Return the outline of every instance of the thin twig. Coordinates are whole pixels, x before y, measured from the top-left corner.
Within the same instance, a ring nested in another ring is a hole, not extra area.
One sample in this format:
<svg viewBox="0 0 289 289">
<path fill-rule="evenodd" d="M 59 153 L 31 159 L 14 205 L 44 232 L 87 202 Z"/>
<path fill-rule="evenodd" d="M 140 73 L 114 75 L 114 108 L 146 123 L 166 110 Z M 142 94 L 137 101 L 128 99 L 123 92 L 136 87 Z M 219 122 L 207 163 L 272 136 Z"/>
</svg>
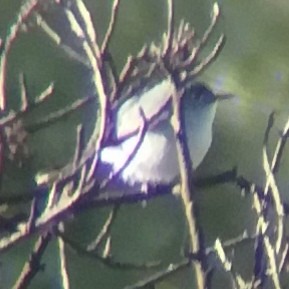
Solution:
<svg viewBox="0 0 289 289">
<path fill-rule="evenodd" d="M 219 6 L 217 2 L 215 2 L 213 6 L 211 21 L 210 25 L 209 26 L 203 35 L 202 39 L 201 40 L 199 45 L 198 50 L 199 51 L 206 45 L 212 34 L 220 16 L 220 11 Z"/>
<path fill-rule="evenodd" d="M 201 188 L 208 187 L 220 184 L 228 183 L 236 183 L 241 189 L 245 190 L 248 194 L 251 192 L 250 189 L 254 184 L 247 180 L 242 176 L 236 176 L 236 169 L 232 169 L 218 175 L 201 178 L 197 178 L 190 180 L 195 184 L 196 188 Z M 0 198 L 0 204 L 6 204 L 10 206 L 26 203 L 31 201 L 34 195 L 43 195 L 47 189 L 40 187 L 32 191 L 25 191 L 13 194 L 12 197 L 8 192 L 3 194 Z M 145 197 L 142 192 L 135 191 L 135 195 L 125 196 L 116 196 L 116 198 L 111 197 L 106 199 L 107 203 L 106 202 L 107 206 L 122 202 L 127 203 L 142 201 L 144 199 L 139 197 L 141 194 Z M 160 195 L 169 194 L 171 189 L 167 188 L 167 189 L 162 188 L 162 192 L 154 190 L 154 192 L 150 191 L 149 194 L 153 197 Z M 97 206 L 97 202 L 103 203 L 101 197 L 92 200 L 93 207 Z M 260 187 L 255 185 L 259 195 L 263 197 L 263 189 Z M 149 198 L 149 196 L 146 197 Z"/>
<path fill-rule="evenodd" d="M 284 218 L 283 205 L 281 201 L 280 193 L 278 188 L 276 182 L 274 175 L 270 167 L 270 166 L 266 149 L 264 145 L 263 152 L 263 167 L 265 171 L 266 175 L 266 184 L 264 192 L 265 192 L 265 196 L 269 186 L 271 187 L 272 197 L 277 216 L 277 238 L 275 246 L 276 252 L 278 254 L 281 248 L 282 243 L 284 235 Z"/>
<path fill-rule="evenodd" d="M 203 35 L 202 39 L 199 43 L 194 49 L 191 56 L 188 58 L 188 62 L 191 60 L 191 64 L 196 58 L 197 60 L 198 56 L 201 52 L 207 43 L 215 28 L 220 15 L 220 12 L 219 7 L 217 3 L 214 3 L 212 13 L 211 22 L 209 26 Z M 216 58 L 219 53 L 218 49 L 221 50 L 223 46 L 221 42 L 222 42 L 224 37 L 222 34 L 218 41 L 210 55 L 212 55 L 206 58 L 206 60 L 202 60 L 203 65 L 195 67 L 195 68 L 191 74 L 192 76 L 196 75 L 200 72 L 205 68 L 205 66 L 209 65 L 215 58 L 212 54 L 216 54 Z M 185 64 L 185 65 L 189 65 L 189 63 Z M 215 48 L 220 47 L 217 49 Z"/>
<path fill-rule="evenodd" d="M 101 182 L 100 187 L 99 185 L 100 190 L 105 190 L 108 185 L 109 184 L 114 180 L 118 178 L 125 169 L 126 169 L 137 153 L 144 140 L 145 134 L 147 131 L 148 123 L 145 115 L 143 110 L 141 108 L 139 111 L 142 121 L 139 128 L 137 136 L 137 140 L 135 145 L 125 161 L 118 169 L 110 174 L 105 180 Z"/>
<path fill-rule="evenodd" d="M 75 13 L 73 13 L 76 21 L 85 36 L 85 45 L 88 44 L 90 52 L 92 52 L 93 56 L 93 57 L 90 56 L 87 54 L 89 61 L 93 68 L 93 71 L 95 68 L 95 64 L 93 63 L 95 61 L 97 62 L 97 66 L 99 71 L 101 71 L 103 66 L 102 59 L 101 50 L 98 43 L 96 30 L 93 24 L 91 16 L 89 11 L 82 0 L 77 0 L 79 1 L 75 1 L 76 9 Z M 87 48 L 85 48 L 86 54 L 87 52 Z M 93 58 L 93 62 L 92 62 L 91 63 L 92 58 Z"/>
<path fill-rule="evenodd" d="M 51 239 L 51 233 L 48 232 L 38 238 L 38 239 L 28 261 L 25 264 L 20 275 L 15 284 L 12 289 L 25 289 L 28 287 L 32 280 L 39 271 L 42 270 L 41 259 Z"/>
<path fill-rule="evenodd" d="M 113 101 L 116 101 L 120 99 L 120 97 L 125 85 L 132 76 L 132 74 L 138 63 L 139 62 L 144 59 L 149 57 L 149 50 L 147 46 L 143 46 L 143 47 L 136 57 L 131 56 L 131 55 L 127 57 L 127 60 L 120 74 L 118 82 L 118 86 L 114 96 L 112 97 Z"/>
<path fill-rule="evenodd" d="M 37 214 L 37 205 L 38 205 L 36 197 L 34 198 L 33 198 L 30 210 L 30 214 L 27 222 L 27 231 L 30 232 L 32 231 L 35 225 L 36 218 L 38 217 Z"/>
<path fill-rule="evenodd" d="M 233 238 L 223 241 L 222 244 L 223 248 L 228 249 L 232 248 L 236 248 L 236 246 L 244 243 L 245 242 L 251 241 L 255 240 L 256 236 L 255 234 L 251 234 L 253 235 L 248 234 L 247 230 L 246 229 L 243 233 Z M 215 252 L 215 248 L 213 247 L 208 247 L 206 250 L 206 254 L 208 255 L 213 253 Z"/>
<path fill-rule="evenodd" d="M 26 111 L 28 107 L 28 102 L 27 89 L 27 85 L 25 77 L 23 73 L 20 73 L 19 78 L 20 89 L 21 97 L 21 111 Z"/>
<path fill-rule="evenodd" d="M 215 175 L 202 177 L 196 178 L 195 179 L 193 175 L 191 182 L 192 180 L 197 188 L 206 188 L 220 184 L 230 183 L 234 183 L 235 184 L 239 177 L 237 174 L 237 169 L 235 166 L 234 168 Z"/>
<path fill-rule="evenodd" d="M 65 248 L 65 243 L 61 237 L 59 237 L 57 238 L 59 251 L 60 263 L 60 269 L 62 280 L 62 288 L 64 289 L 68 289 L 70 288 L 69 281 L 69 277 L 67 267 L 66 257 Z M 64 224 L 60 223 L 59 226 L 59 230 L 63 231 L 64 229 Z"/>
<path fill-rule="evenodd" d="M 98 253 L 90 251 L 88 251 L 76 242 L 69 238 L 67 236 L 60 232 L 56 234 L 72 249 L 77 253 L 96 260 L 109 267 L 114 268 L 126 270 L 140 270 L 149 269 L 160 266 L 160 262 L 149 262 L 141 264 L 132 263 L 120 262 L 116 261 L 110 256 L 103 257 L 98 254 Z"/>
<path fill-rule="evenodd" d="M 192 254 L 189 254 L 191 255 L 187 258 L 178 263 L 169 265 L 169 267 L 142 280 L 132 285 L 128 286 L 127 286 L 123 289 L 140 289 L 149 287 L 151 285 L 155 285 L 159 282 L 166 279 L 170 276 L 176 273 L 189 266 L 193 261 L 197 259 L 197 257 Z M 244 232 L 244 233 L 237 237 L 223 242 L 222 247 L 225 249 L 233 247 L 246 241 L 249 241 L 254 240 L 255 236 L 251 236 L 246 233 L 248 232 Z M 215 247 L 210 247 L 206 249 L 206 254 L 210 254 L 214 252 L 215 252 Z"/>
<path fill-rule="evenodd" d="M 272 171 L 275 175 L 277 173 L 280 166 L 280 163 L 284 152 L 285 146 L 287 142 L 289 134 L 289 118 L 286 123 L 282 132 L 275 150 L 271 166 Z"/>
<path fill-rule="evenodd" d="M 30 112 L 44 102 L 54 91 L 54 84 L 52 83 L 35 98 L 34 102 L 30 103 L 28 101 L 28 105 L 23 109 L 21 109 L 17 112 L 11 112 L 6 116 L 1 118 L 0 121 L 0 127 L 8 125 L 26 114 Z"/>
<path fill-rule="evenodd" d="M 75 102 L 61 109 L 50 114 L 46 117 L 37 121 L 37 122 L 30 124 L 25 125 L 25 130 L 30 133 L 34 133 L 41 129 L 42 129 L 62 119 L 72 113 L 76 111 L 92 101 L 96 100 L 96 98 L 92 96 L 76 100 Z"/>
<path fill-rule="evenodd" d="M 212 62 L 216 60 L 225 44 L 225 36 L 223 35 L 221 35 L 216 43 L 214 47 L 210 53 L 206 58 L 202 59 L 201 63 L 196 66 L 193 70 L 188 73 L 188 81 L 192 81 L 190 80 L 193 79 L 207 68 Z"/>
<path fill-rule="evenodd" d="M 176 273 L 187 267 L 191 264 L 191 260 L 189 259 L 185 259 L 179 263 L 170 265 L 165 269 L 150 276 L 132 285 L 124 287 L 123 289 L 138 289 L 149 288 L 149 286 L 155 285 L 155 284 L 164 280 Z"/>
<path fill-rule="evenodd" d="M 267 256 L 268 264 L 268 271 L 266 272 L 270 277 L 274 286 L 275 289 L 281 289 L 280 277 L 278 271 L 278 267 L 276 258 L 275 249 L 272 245 L 268 236 L 264 236 L 263 242 L 265 247 Z"/>
<path fill-rule="evenodd" d="M 16 39 L 18 35 L 21 30 L 21 26 L 36 8 L 40 1 L 38 0 L 27 0 L 21 7 L 15 22 L 9 27 L 9 32 L 1 46 L 0 63 L 0 109 L 5 111 L 6 101 L 6 93 L 5 95 L 6 87 L 5 88 L 6 81 L 6 70 L 8 55 L 10 51 L 12 45 Z"/>
<path fill-rule="evenodd" d="M 110 213 L 107 219 L 98 235 L 96 239 L 87 246 L 87 251 L 93 251 L 97 249 L 99 249 L 98 248 L 106 237 L 110 232 L 114 221 L 115 220 L 120 207 L 120 205 L 115 205 L 110 212 Z"/>
<path fill-rule="evenodd" d="M 117 92 L 119 82 L 117 70 L 112 56 L 110 52 L 109 51 L 109 47 L 112 36 L 116 27 L 117 20 L 120 3 L 120 0 L 114 0 L 113 3 L 111 10 L 111 15 L 108 27 L 106 32 L 104 38 L 101 48 L 101 54 L 103 59 L 108 63 L 109 67 L 109 71 L 107 72 L 105 71 L 106 75 L 110 75 L 111 80 L 111 84 L 110 103 L 113 103 L 115 99 Z M 109 90 L 108 86 L 106 89 Z"/>
<path fill-rule="evenodd" d="M 165 43 L 164 48 L 162 53 L 162 57 L 165 59 L 168 57 L 171 51 L 172 47 L 174 32 L 174 0 L 167 0 L 168 13 L 168 17 L 167 34 L 165 39 Z"/>
<path fill-rule="evenodd" d="M 173 94 L 173 108 L 172 125 L 175 134 L 177 151 L 180 173 L 181 196 L 189 229 L 190 243 L 192 254 L 195 254 L 199 256 L 199 259 L 194 262 L 193 265 L 195 271 L 197 283 L 196 288 L 201 289 L 207 288 L 206 281 L 206 276 L 205 255 L 203 251 L 203 245 L 201 240 L 199 224 L 198 223 L 196 209 L 196 202 L 192 199 L 193 193 L 193 188 L 188 176 L 192 175 L 192 167 L 189 153 L 187 145 L 185 138 L 184 126 L 184 122 L 182 116 L 183 111 L 183 107 L 181 106 L 182 96 L 180 92 L 175 91 Z"/>
<path fill-rule="evenodd" d="M 253 208 L 255 209 L 257 216 L 256 235 L 257 237 L 255 241 L 255 255 L 254 278 L 254 282 L 260 282 L 264 285 L 266 278 L 270 278 L 275 289 L 279 289 L 281 288 L 278 270 L 277 258 L 275 248 L 275 243 L 273 246 L 269 238 L 270 230 L 267 229 L 271 222 L 268 219 L 268 214 L 269 204 L 266 198 L 269 192 L 270 186 L 272 191 L 276 189 L 277 187 L 269 164 L 267 152 L 267 145 L 269 137 L 269 134 L 274 122 L 274 114 L 272 113 L 269 118 L 267 126 L 265 131 L 263 147 L 263 166 L 266 173 L 266 185 L 264 191 L 264 198 L 259 197 L 258 193 L 254 192 L 253 197 Z M 283 229 L 283 225 L 279 223 L 277 227 L 277 230 Z M 279 196 L 278 188 L 276 193 L 272 193 L 272 197 L 276 194 Z M 281 241 L 277 240 L 279 246 L 281 246 Z M 282 208 L 283 211 L 283 205 Z"/>
<path fill-rule="evenodd" d="M 279 263 L 278 272 L 283 272 L 288 264 L 289 250 L 289 246 L 288 242 L 286 242 L 285 247 L 283 250 L 283 251 L 281 255 L 280 261 Z"/>
<path fill-rule="evenodd" d="M 269 188 L 271 188 L 271 193 L 273 201 L 277 216 L 277 238 L 275 246 L 277 255 L 281 249 L 281 247 L 284 235 L 284 215 L 283 206 L 280 195 L 275 178 L 274 171 L 278 168 L 275 166 L 279 164 L 276 162 L 278 158 L 277 156 L 280 152 L 282 154 L 283 149 L 281 149 L 282 146 L 278 144 L 282 143 L 282 138 L 281 136 L 276 148 L 275 152 L 274 163 L 273 160 L 270 166 L 269 161 L 267 150 L 269 135 L 271 129 L 274 123 L 274 113 L 271 113 L 269 117 L 268 124 L 265 133 L 263 147 L 263 167 L 266 174 L 266 182 L 264 192 L 265 197 L 269 192 Z M 284 131 L 286 134 L 286 125 Z"/>
<path fill-rule="evenodd" d="M 65 9 L 67 18 L 74 30 L 73 31 L 79 36 L 85 37 L 86 41 L 82 41 L 82 46 L 89 62 L 90 63 L 93 74 L 92 82 L 96 89 L 98 95 L 100 114 L 98 121 L 99 123 L 95 128 L 87 145 L 88 148 L 94 147 L 95 151 L 99 151 L 103 146 L 105 140 L 108 121 L 108 116 L 110 109 L 109 98 L 106 92 L 105 87 L 107 82 L 103 77 L 102 70 L 103 66 L 102 65 L 100 49 L 96 39 L 96 35 L 89 12 L 82 1 L 80 0 L 76 2 L 77 11 L 75 16 L 71 10 Z M 95 154 L 87 175 L 87 180 L 91 180 L 96 167 L 98 163 L 98 155 Z"/>
<path fill-rule="evenodd" d="M 84 139 L 84 130 L 82 125 L 78 125 L 77 128 L 77 134 L 75 150 L 74 157 L 73 161 L 75 165 L 76 166 L 78 162 L 79 162 L 83 151 L 85 146 Z"/>
<path fill-rule="evenodd" d="M 62 42 L 62 40 L 55 30 L 53 30 L 39 13 L 34 13 L 36 18 L 36 23 L 57 46 L 65 52 L 68 56 L 82 64 L 89 68 L 90 68 L 90 65 L 86 58 L 84 57 L 79 53 L 71 47 Z"/>
<path fill-rule="evenodd" d="M 109 24 L 101 47 L 101 53 L 105 58 L 106 53 L 110 43 L 116 24 L 118 13 L 119 8 L 120 0 L 114 0 L 111 11 L 111 16 Z"/>
</svg>

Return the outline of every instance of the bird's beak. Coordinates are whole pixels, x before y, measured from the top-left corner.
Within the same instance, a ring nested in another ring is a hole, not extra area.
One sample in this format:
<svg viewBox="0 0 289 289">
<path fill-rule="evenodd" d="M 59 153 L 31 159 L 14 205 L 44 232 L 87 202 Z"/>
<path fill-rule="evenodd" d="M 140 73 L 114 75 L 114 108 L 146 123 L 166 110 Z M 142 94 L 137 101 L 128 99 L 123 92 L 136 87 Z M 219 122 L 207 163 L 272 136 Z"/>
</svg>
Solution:
<svg viewBox="0 0 289 289">
<path fill-rule="evenodd" d="M 219 101 L 227 100 L 232 98 L 236 96 L 232 94 L 219 93 L 217 94 L 216 95 L 216 99 Z"/>
</svg>

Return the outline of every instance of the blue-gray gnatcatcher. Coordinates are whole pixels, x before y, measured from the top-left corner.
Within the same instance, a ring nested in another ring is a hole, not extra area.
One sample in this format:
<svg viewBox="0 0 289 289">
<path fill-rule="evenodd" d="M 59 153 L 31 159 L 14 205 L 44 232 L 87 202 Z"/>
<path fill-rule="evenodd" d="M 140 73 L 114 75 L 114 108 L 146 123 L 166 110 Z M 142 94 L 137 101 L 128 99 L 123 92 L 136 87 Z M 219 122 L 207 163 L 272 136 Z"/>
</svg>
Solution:
<svg viewBox="0 0 289 289">
<path fill-rule="evenodd" d="M 107 164 L 111 167 L 113 171 L 117 171 L 125 165 L 119 176 L 121 180 L 130 185 L 141 184 L 153 184 L 157 185 L 162 184 L 169 184 L 173 182 L 178 178 L 179 172 L 178 160 L 174 132 L 170 122 L 172 111 L 171 99 L 174 87 L 170 80 L 166 79 L 138 95 L 134 95 L 120 105 L 116 112 L 115 121 L 115 138 L 121 142 L 118 145 L 106 147 L 101 151 L 100 157 L 103 164 Z M 197 168 L 202 161 L 210 147 L 212 139 L 212 128 L 217 106 L 217 101 L 219 97 L 201 83 L 196 83 L 185 89 L 184 96 L 184 116 L 186 137 L 191 159 L 193 164 L 193 168 Z M 127 160 L 138 144 L 139 140 L 137 133 L 141 125 L 142 119 L 140 111 L 141 109 L 149 123 L 143 138 L 131 160 L 126 164 Z"/>
</svg>

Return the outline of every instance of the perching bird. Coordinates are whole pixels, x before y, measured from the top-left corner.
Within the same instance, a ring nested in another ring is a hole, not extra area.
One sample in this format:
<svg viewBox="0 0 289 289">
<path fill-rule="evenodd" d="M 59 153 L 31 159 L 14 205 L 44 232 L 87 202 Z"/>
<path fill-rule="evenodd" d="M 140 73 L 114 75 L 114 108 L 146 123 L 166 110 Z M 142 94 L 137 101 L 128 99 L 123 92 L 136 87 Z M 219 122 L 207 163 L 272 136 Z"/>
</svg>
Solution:
<svg viewBox="0 0 289 289">
<path fill-rule="evenodd" d="M 170 80 L 166 79 L 139 94 L 134 95 L 120 105 L 116 112 L 115 119 L 115 139 L 121 142 L 117 145 L 103 148 L 100 155 L 101 163 L 106 164 L 115 172 L 122 168 L 119 178 L 125 183 L 132 185 L 139 184 L 143 185 L 150 184 L 154 185 L 169 184 L 175 181 L 178 177 L 179 173 L 179 169 L 174 132 L 170 122 L 172 114 L 172 104 L 171 99 L 174 87 Z M 212 128 L 216 111 L 218 99 L 227 98 L 215 94 L 203 84 L 197 83 L 185 88 L 183 97 L 185 133 L 193 168 L 197 168 L 204 158 L 210 147 L 212 139 Z M 141 110 L 149 124 L 141 141 L 137 133 L 140 128 L 143 121 Z M 131 161 L 127 161 L 131 155 Z"/>
</svg>

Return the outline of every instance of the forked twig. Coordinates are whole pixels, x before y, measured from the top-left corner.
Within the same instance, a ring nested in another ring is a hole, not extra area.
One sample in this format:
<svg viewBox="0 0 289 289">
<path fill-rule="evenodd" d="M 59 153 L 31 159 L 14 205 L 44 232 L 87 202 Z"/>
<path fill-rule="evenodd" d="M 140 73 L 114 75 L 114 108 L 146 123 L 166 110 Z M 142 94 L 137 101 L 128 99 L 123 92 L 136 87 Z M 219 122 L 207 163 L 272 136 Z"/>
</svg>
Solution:
<svg viewBox="0 0 289 289">
<path fill-rule="evenodd" d="M 193 79 L 202 72 L 214 61 L 215 61 L 218 56 L 222 50 L 225 44 L 225 36 L 223 35 L 221 35 L 218 40 L 214 47 L 208 56 L 201 61 L 201 63 L 200 63 L 188 73 L 188 79 L 190 82 L 192 78 Z"/>
<path fill-rule="evenodd" d="M 160 266 L 160 262 L 150 262 L 141 264 L 133 263 L 129 263 L 116 261 L 113 257 L 109 256 L 101 257 L 98 253 L 86 250 L 86 249 L 81 246 L 76 242 L 69 238 L 64 234 L 58 231 L 57 235 L 72 249 L 79 254 L 86 256 L 86 257 L 94 259 L 109 267 L 118 269 L 127 270 L 139 270 L 150 269 L 155 267 Z"/>
<path fill-rule="evenodd" d="M 46 117 L 35 122 L 34 123 L 25 125 L 25 129 L 30 133 L 34 133 L 41 129 L 42 129 L 58 121 L 59 121 L 65 117 L 81 108 L 89 103 L 93 101 L 97 98 L 90 96 L 92 97 L 88 97 L 76 100 L 75 102 L 61 109 L 50 114 Z"/>
<path fill-rule="evenodd" d="M 39 13 L 35 13 L 36 20 L 36 24 L 41 28 L 52 41 L 70 57 L 75 60 L 89 68 L 90 68 L 90 65 L 86 58 L 84 57 L 79 53 L 71 47 L 62 42 L 62 41 L 61 37 L 57 34 L 57 32 L 52 29 L 49 25 Z"/>
<path fill-rule="evenodd" d="M 30 103 L 28 101 L 28 105 L 22 105 L 22 107 L 18 112 L 14 112 L 12 111 L 6 116 L 1 118 L 0 121 L 0 127 L 2 127 L 10 124 L 21 117 L 22 117 L 33 110 L 45 101 L 54 91 L 54 84 L 52 83 L 35 98 L 34 102 Z"/>
<path fill-rule="evenodd" d="M 21 7 L 21 9 L 17 16 L 16 20 L 9 28 L 9 32 L 5 40 L 1 43 L 0 52 L 0 109 L 5 111 L 6 101 L 6 95 L 5 91 L 6 89 L 5 85 L 6 81 L 6 72 L 7 60 L 9 52 L 20 31 L 21 31 L 21 26 L 36 8 L 40 1 L 41 0 L 27 0 Z"/>
<path fill-rule="evenodd" d="M 265 134 L 263 148 L 263 167 L 266 174 L 266 182 L 264 192 L 265 197 L 269 192 L 271 192 L 273 203 L 276 211 L 277 217 L 277 237 L 275 247 L 276 245 L 276 253 L 279 254 L 284 236 L 284 211 L 279 190 L 277 184 L 275 177 L 275 172 L 276 174 L 279 164 L 280 157 L 279 155 L 283 153 L 284 148 L 285 144 L 284 137 L 286 138 L 286 136 L 288 129 L 288 124 L 285 125 L 282 136 L 281 135 L 276 147 L 273 160 L 271 164 L 269 163 L 269 159 L 267 151 L 269 135 L 271 129 L 274 123 L 274 112 L 269 117 L 268 123 Z"/>
<path fill-rule="evenodd" d="M 118 210 L 119 212 L 120 205 L 115 205 L 110 212 L 110 213 L 107 219 L 98 235 L 96 239 L 90 243 L 87 247 L 87 251 L 93 251 L 97 249 L 101 244 L 109 233 L 112 227 L 112 225 L 117 216 Z"/>
</svg>

